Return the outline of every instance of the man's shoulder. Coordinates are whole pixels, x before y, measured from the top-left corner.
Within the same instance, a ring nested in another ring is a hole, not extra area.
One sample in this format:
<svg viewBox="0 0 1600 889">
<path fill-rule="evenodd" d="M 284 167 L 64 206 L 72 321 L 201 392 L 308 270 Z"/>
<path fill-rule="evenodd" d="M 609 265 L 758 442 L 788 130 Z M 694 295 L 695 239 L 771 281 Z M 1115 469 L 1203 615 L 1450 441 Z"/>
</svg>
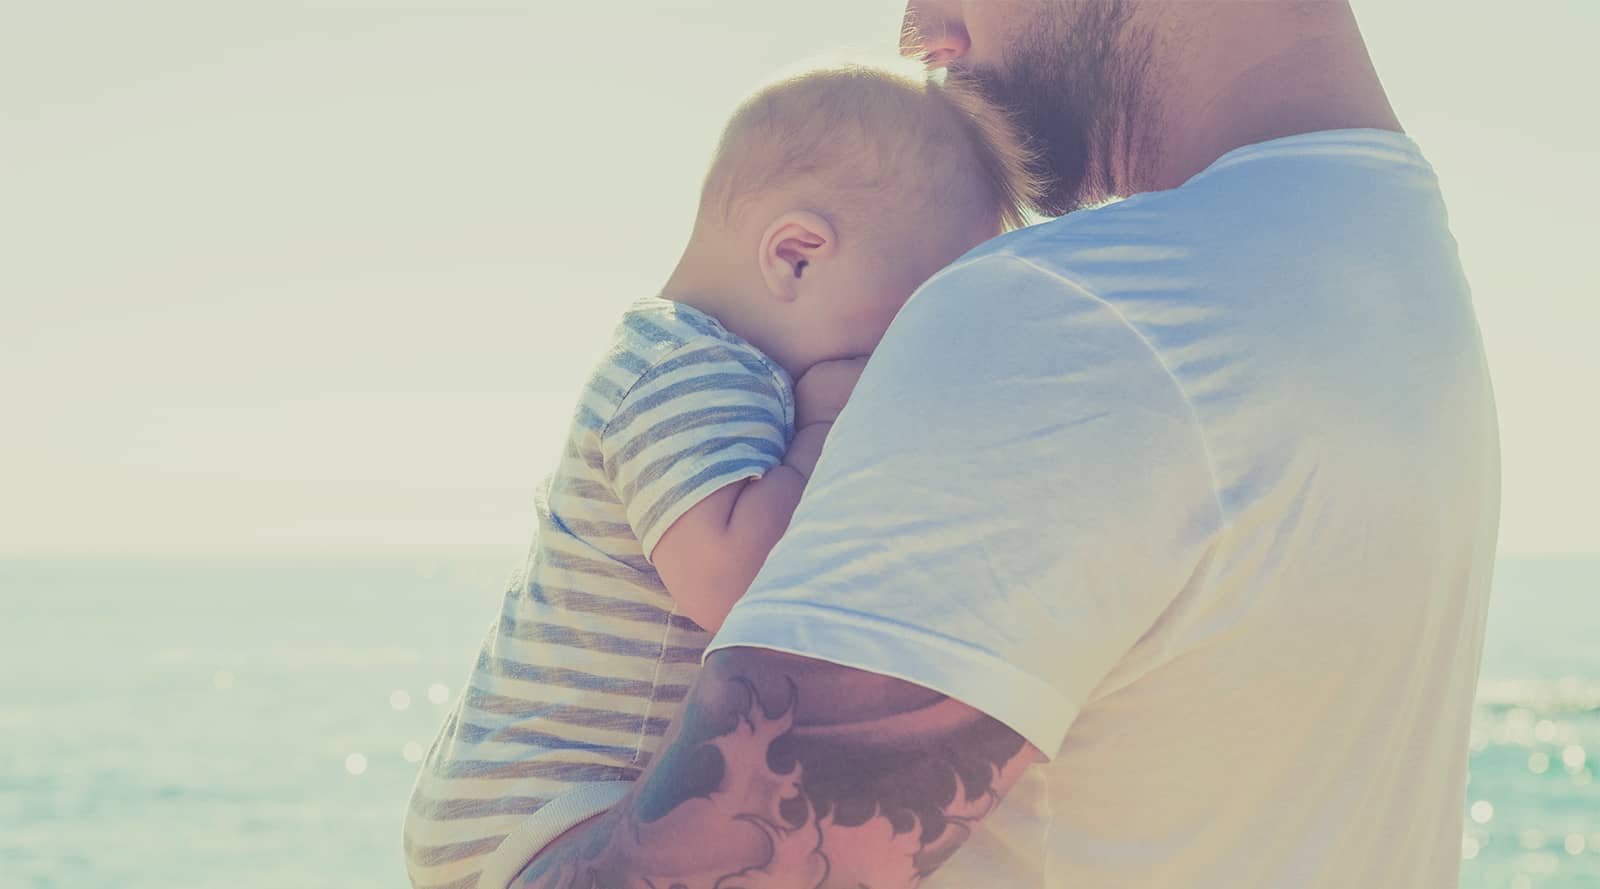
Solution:
<svg viewBox="0 0 1600 889">
<path fill-rule="evenodd" d="M 903 331 L 951 344 L 966 341 L 974 326 L 1005 327 L 1013 348 L 1055 352 L 1066 325 L 1099 327 L 1099 347 L 1131 350 L 1130 360 L 1162 359 L 1163 343 L 1147 329 L 1152 324 L 1171 326 L 1175 317 L 1192 318 L 1193 282 L 1207 274 L 1194 249 L 1172 236 L 1192 216 L 1170 192 L 1143 195 L 1043 222 L 999 236 L 975 248 L 929 280 L 910 301 L 895 323 Z M 1124 328 L 1132 335 L 1123 336 L 1114 332 Z"/>
<path fill-rule="evenodd" d="M 1038 223 L 996 237 L 974 248 L 928 282 L 932 285 L 949 274 L 965 271 L 969 279 L 989 270 L 1002 274 L 1008 268 L 1029 267 L 1046 277 L 1054 277 L 1062 287 L 1086 287 L 1085 282 L 1076 280 L 1075 265 L 1087 262 L 1099 267 L 1108 261 L 1139 262 L 1149 257 L 1129 247 L 1150 240 L 1152 235 L 1173 224 L 1173 219 L 1186 215 L 1186 196 L 1173 191 L 1145 194 Z"/>
<path fill-rule="evenodd" d="M 1053 220 L 1013 231 L 990 240 L 973 249 L 934 275 L 923 284 L 912 303 L 925 302 L 922 298 L 933 293 L 952 291 L 969 291 L 974 288 L 983 288 L 990 279 L 1007 279 L 1020 271 L 1044 272 L 1050 270 L 1050 263 L 1041 261 L 1054 251 L 1048 246 L 1054 239 L 1049 235 L 1063 220 Z"/>
</svg>

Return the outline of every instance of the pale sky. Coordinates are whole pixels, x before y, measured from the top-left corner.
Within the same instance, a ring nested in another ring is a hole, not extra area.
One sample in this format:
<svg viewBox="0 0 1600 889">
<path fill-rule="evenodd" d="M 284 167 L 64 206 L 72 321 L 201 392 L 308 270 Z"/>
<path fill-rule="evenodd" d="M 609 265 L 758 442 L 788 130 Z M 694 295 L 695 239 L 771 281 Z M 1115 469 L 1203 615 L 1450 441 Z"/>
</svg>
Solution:
<svg viewBox="0 0 1600 889">
<path fill-rule="evenodd" d="M 840 46 L 892 49 L 901 10 L 884 0 L 654 0 L 526 4 L 522 10 L 466 11 L 458 3 L 402 4 L 31 3 L 7 0 L 0 16 L 0 553 L 196 553 L 525 546 L 532 528 L 531 490 L 552 467 L 580 380 L 624 305 L 660 287 L 688 233 L 700 172 L 726 112 L 764 74 Z M 1600 552 L 1600 419 L 1600 275 L 1596 275 L 1599 124 L 1590 108 L 1600 6 L 1588 0 L 1358 0 L 1357 10 L 1400 117 L 1439 171 L 1483 327 L 1500 405 L 1504 454 L 1503 552 Z"/>
</svg>

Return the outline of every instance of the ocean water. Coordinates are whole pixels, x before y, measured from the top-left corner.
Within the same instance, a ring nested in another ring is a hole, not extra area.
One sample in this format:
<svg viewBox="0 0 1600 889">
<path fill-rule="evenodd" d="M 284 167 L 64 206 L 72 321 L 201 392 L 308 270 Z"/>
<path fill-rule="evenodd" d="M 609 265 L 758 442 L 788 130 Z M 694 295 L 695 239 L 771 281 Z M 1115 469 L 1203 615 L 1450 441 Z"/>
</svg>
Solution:
<svg viewBox="0 0 1600 889">
<path fill-rule="evenodd" d="M 2 889 L 73 887 L 403 887 L 399 824 L 417 762 L 464 677 L 517 553 L 492 556 L 185 560 L 129 559 L 0 561 L 0 882 Z M 1600 641 L 1600 557 L 1506 559 L 1499 565 L 1472 743 L 1471 773 L 1463 819 L 1463 888 L 1600 889 Z"/>
</svg>

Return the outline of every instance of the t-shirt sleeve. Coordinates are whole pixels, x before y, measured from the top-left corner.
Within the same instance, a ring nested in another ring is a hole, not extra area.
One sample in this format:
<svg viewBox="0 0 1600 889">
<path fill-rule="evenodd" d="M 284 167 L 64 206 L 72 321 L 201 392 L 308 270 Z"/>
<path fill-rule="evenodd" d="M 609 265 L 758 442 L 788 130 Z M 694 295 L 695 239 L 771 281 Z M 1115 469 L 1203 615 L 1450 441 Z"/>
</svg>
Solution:
<svg viewBox="0 0 1600 889">
<path fill-rule="evenodd" d="M 958 699 L 1015 729 L 1048 756 L 1056 755 L 1069 727 L 1098 686 L 1191 580 L 1222 524 L 1209 458 L 1188 398 L 1150 344 L 1114 307 L 1049 271 L 1011 256 L 987 256 L 943 273 L 914 296 L 890 328 L 838 421 L 789 529 L 710 647 L 752 646 L 781 650 L 907 680 Z"/>
<path fill-rule="evenodd" d="M 793 423 L 792 395 L 760 357 L 747 349 L 714 339 L 696 339 L 661 357 L 632 385 L 601 432 L 604 470 L 647 557 L 672 523 L 705 497 L 728 484 L 761 476 L 783 460 Z"/>
</svg>

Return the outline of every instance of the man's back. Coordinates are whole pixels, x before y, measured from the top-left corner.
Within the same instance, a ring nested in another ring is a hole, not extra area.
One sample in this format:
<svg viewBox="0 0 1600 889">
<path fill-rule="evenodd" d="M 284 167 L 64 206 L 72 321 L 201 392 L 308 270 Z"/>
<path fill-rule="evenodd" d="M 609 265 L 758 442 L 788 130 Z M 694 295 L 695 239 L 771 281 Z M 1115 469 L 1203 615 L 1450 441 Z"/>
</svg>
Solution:
<svg viewBox="0 0 1600 889">
<path fill-rule="evenodd" d="M 1223 523 L 1190 582 L 1087 698 L 1058 759 L 1005 805 L 1025 808 L 1030 795 L 1049 812 L 1047 883 L 1062 886 L 1453 886 L 1457 867 L 1468 726 L 1493 558 L 1498 510 L 1498 455 L 1492 399 L 1473 313 L 1431 171 L 1403 136 L 1354 130 L 1292 138 L 1236 151 L 1182 188 L 1072 217 L 999 247 L 1072 280 L 1146 338 L 1187 397 L 1208 454 Z M 978 857 L 971 848 L 938 880 L 952 886 Z"/>
<path fill-rule="evenodd" d="M 991 242 L 928 283 L 896 320 L 845 413 L 789 534 L 711 647 L 750 645 L 795 651 L 942 691 L 1009 725 L 1054 760 L 1033 769 L 927 886 L 1451 887 L 1457 876 L 1467 734 L 1499 513 L 1494 406 L 1472 309 L 1432 172 L 1404 135 L 1361 129 L 1297 136 L 1232 151 L 1184 186 L 1074 215 Z M 865 513 L 881 531 L 864 538 L 847 520 Z"/>
</svg>

